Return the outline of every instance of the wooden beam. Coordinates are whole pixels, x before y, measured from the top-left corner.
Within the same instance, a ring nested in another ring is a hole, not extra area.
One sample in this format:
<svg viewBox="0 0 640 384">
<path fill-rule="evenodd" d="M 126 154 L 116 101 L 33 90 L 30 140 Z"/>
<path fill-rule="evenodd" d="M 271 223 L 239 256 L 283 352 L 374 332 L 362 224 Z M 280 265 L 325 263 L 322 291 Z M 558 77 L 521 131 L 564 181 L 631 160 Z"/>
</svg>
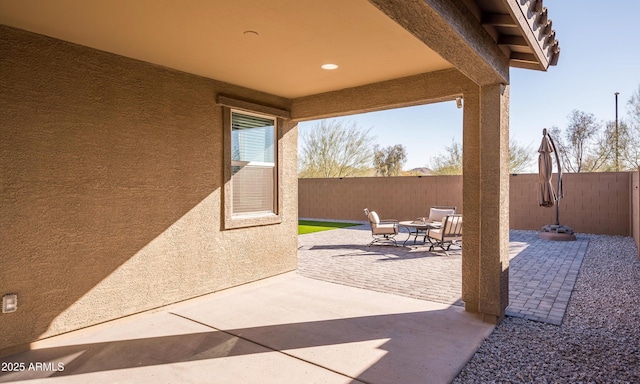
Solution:
<svg viewBox="0 0 640 384">
<path fill-rule="evenodd" d="M 506 27 L 516 27 L 517 25 L 516 21 L 512 17 L 510 14 L 487 13 L 482 15 L 482 24 L 497 27 L 497 26 Z"/>
<path fill-rule="evenodd" d="M 534 54 L 529 53 L 513 52 L 512 52 L 510 56 L 510 60 L 515 61 L 525 62 L 529 62 L 538 64 L 538 61 Z"/>
<path fill-rule="evenodd" d="M 528 45 L 526 40 L 524 37 L 515 35 L 500 35 L 497 40 L 498 45 L 505 45 L 520 46 L 527 47 Z"/>
<path fill-rule="evenodd" d="M 516 68 L 526 69 L 531 70 L 544 71 L 544 68 L 539 64 L 541 63 L 536 63 L 521 61 L 514 60 L 510 60 L 510 66 Z"/>
<path fill-rule="evenodd" d="M 534 54 L 529 53 L 517 52 L 512 52 L 510 56 L 510 65 L 514 67 L 529 69 L 536 70 L 542 70 L 544 69 L 538 61 Z"/>
<path fill-rule="evenodd" d="M 530 44 L 531 53 L 533 53 L 537 58 L 540 65 L 540 69 L 547 69 L 550 57 L 541 43 L 540 28 L 535 28 L 537 20 L 536 20 L 538 12 L 534 12 L 535 0 L 521 1 L 503 1 L 509 8 L 510 12 L 518 22 L 519 26 L 522 26 L 521 31 L 522 34 Z"/>
</svg>

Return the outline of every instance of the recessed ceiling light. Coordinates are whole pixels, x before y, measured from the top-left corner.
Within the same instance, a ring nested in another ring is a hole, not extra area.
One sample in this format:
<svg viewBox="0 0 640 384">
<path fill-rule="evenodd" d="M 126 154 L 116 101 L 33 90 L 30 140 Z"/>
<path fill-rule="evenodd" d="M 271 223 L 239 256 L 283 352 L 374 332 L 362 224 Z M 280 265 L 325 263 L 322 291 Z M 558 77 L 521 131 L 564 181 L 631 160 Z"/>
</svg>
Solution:
<svg viewBox="0 0 640 384">
<path fill-rule="evenodd" d="M 334 70 L 338 68 L 338 66 L 337 64 L 327 63 L 322 65 L 321 68 L 325 70 Z"/>
</svg>

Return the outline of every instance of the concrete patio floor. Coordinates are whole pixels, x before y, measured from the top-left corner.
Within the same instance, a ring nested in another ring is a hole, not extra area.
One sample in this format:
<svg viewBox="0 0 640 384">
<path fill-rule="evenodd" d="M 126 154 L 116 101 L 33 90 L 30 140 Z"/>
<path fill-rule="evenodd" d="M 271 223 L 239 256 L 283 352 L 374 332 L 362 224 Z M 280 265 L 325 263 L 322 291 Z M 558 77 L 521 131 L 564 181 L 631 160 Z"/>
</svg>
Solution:
<svg viewBox="0 0 640 384">
<path fill-rule="evenodd" d="M 220 383 L 450 383 L 495 328 L 463 310 L 461 299 L 461 251 L 453 248 L 449 254 L 430 252 L 423 246 L 365 246 L 371 240 L 368 225 L 351 227 L 299 236 L 298 271 L 285 274 L 34 343 L 30 351 L 2 358 L 4 362 L 25 363 L 24 372 L 0 372 L 0 382 L 36 382 Z M 510 304 L 506 314 L 554 324 L 561 323 L 589 240 L 579 236 L 576 242 L 541 242 L 533 231 L 510 231 Z"/>
<path fill-rule="evenodd" d="M 454 378 L 494 328 L 459 307 L 335 284 L 302 277 L 293 272 L 147 312 L 34 343 L 30 351 L 3 358 L 5 362 L 24 363 L 27 369 L 23 372 L 1 373 L 0 382 L 129 383 L 329 383 L 448 383 Z M 45 363 L 37 370 L 37 363 Z"/>
</svg>

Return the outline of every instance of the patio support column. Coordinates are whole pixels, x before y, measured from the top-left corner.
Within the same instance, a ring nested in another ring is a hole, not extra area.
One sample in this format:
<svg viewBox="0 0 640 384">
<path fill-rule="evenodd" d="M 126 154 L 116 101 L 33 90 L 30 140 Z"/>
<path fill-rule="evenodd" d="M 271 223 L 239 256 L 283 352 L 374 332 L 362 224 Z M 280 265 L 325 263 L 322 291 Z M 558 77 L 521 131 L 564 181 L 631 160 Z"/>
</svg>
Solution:
<svg viewBox="0 0 640 384">
<path fill-rule="evenodd" d="M 509 145 L 508 118 L 509 88 L 501 83 L 478 87 L 478 92 L 464 93 L 463 166 L 463 197 L 464 229 L 462 267 L 462 297 L 467 311 L 480 313 L 485 321 L 497 324 L 504 316 L 505 310 L 508 305 L 508 294 L 509 178 L 508 149 Z"/>
</svg>

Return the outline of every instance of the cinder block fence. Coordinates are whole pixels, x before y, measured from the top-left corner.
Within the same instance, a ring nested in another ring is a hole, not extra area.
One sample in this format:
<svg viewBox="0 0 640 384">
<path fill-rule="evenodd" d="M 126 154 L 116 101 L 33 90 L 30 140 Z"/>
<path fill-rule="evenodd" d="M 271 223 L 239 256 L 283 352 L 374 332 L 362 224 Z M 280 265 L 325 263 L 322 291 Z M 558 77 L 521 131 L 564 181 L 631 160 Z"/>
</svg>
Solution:
<svg viewBox="0 0 640 384">
<path fill-rule="evenodd" d="M 462 202 L 462 176 L 401 177 L 338 178 L 326 179 L 299 179 L 299 217 L 350 220 L 365 220 L 363 209 L 367 207 L 378 212 L 382 217 L 408 220 L 427 215 L 430 207 L 437 205 L 457 205 L 459 213 L 464 213 Z M 638 171 L 632 172 L 614 172 L 565 174 L 563 178 L 565 197 L 560 202 L 560 223 L 573 227 L 576 232 L 583 233 L 633 236 L 638 245 L 640 237 Z M 544 208 L 539 206 L 536 197 L 538 174 L 533 174 L 510 175 L 510 229 L 538 230 L 546 224 L 552 224 L 555 218 L 555 208 Z"/>
</svg>

